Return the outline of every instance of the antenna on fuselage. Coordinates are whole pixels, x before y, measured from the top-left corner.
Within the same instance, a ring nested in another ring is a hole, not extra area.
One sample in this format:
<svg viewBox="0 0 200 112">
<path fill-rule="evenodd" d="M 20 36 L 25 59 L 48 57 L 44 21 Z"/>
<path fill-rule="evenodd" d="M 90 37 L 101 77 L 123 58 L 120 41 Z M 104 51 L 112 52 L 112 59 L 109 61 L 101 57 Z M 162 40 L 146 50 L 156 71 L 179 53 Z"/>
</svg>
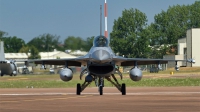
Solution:
<svg viewBox="0 0 200 112">
<path fill-rule="evenodd" d="M 100 36 L 102 36 L 102 5 L 100 5 Z"/>
</svg>

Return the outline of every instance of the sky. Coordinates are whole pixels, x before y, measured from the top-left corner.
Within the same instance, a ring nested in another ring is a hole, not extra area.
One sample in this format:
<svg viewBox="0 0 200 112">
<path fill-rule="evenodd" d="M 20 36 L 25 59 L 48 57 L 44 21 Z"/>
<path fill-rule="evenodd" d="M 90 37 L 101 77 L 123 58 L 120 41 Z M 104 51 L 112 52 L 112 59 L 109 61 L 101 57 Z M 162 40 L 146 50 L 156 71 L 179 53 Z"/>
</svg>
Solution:
<svg viewBox="0 0 200 112">
<path fill-rule="evenodd" d="M 80 38 L 86 39 L 87 37 L 96 36 L 100 35 L 100 5 L 102 5 L 102 9 L 104 9 L 104 5 L 105 0 L 0 0 L 0 30 L 8 33 L 7 37 L 8 36 L 16 36 L 22 39 L 27 43 L 35 37 L 48 33 L 53 35 L 60 36 L 60 41 L 62 41 L 69 36 L 82 37 Z M 122 11 L 126 9 L 131 9 L 129 8 L 137 9 L 146 14 L 148 20 L 148 24 L 154 21 L 154 15 L 161 13 L 162 10 L 166 11 L 169 7 L 177 4 L 182 5 L 189 5 L 193 4 L 196 0 L 107 0 L 107 4 L 108 18 L 107 16 L 108 33 L 112 32 L 112 28 L 114 24 L 113 22 L 122 16 Z M 103 17 L 102 18 L 103 26 L 102 24 L 103 29 L 102 33 L 104 34 L 104 10 L 102 12 Z"/>
</svg>

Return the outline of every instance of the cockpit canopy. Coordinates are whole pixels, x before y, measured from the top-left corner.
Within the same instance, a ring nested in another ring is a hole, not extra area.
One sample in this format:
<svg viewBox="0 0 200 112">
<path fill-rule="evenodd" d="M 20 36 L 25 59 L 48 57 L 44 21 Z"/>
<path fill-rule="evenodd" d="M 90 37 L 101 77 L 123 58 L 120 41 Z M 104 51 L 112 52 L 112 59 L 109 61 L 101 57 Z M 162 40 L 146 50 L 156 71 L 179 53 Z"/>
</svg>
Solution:
<svg viewBox="0 0 200 112">
<path fill-rule="evenodd" d="M 108 47 L 108 39 L 104 36 L 100 36 L 102 35 L 95 37 L 93 42 L 93 46 L 96 47 Z"/>
</svg>

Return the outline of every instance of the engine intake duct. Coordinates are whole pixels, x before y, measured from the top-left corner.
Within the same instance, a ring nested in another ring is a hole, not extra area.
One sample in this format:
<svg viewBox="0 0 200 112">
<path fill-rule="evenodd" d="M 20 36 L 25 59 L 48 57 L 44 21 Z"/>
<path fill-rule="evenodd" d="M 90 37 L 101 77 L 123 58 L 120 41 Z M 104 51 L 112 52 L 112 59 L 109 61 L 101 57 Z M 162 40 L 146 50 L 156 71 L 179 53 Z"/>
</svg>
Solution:
<svg viewBox="0 0 200 112">
<path fill-rule="evenodd" d="M 112 72 L 114 69 L 112 65 L 101 66 L 97 66 L 94 65 L 90 66 L 89 67 L 89 71 L 95 74 L 106 74 Z"/>
</svg>

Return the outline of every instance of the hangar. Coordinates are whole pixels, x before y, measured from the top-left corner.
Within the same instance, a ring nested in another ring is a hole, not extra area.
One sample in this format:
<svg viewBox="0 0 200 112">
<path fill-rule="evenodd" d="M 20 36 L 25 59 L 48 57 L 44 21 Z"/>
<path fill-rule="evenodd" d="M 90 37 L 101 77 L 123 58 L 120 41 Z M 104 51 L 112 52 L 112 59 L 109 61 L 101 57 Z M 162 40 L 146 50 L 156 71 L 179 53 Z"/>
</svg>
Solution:
<svg viewBox="0 0 200 112">
<path fill-rule="evenodd" d="M 56 59 L 60 58 L 58 59 L 69 58 L 76 58 L 76 56 L 71 55 L 61 51 L 57 51 L 55 50 L 52 52 L 40 52 L 39 54 L 41 57 L 41 59 Z M 28 60 L 28 54 L 24 53 L 5 53 L 5 58 L 8 60 L 12 59 L 17 61 L 19 62 L 16 62 L 18 67 L 20 67 L 24 66 L 24 62 L 23 61 Z M 22 61 L 23 62 L 20 62 L 18 61 Z"/>
</svg>

